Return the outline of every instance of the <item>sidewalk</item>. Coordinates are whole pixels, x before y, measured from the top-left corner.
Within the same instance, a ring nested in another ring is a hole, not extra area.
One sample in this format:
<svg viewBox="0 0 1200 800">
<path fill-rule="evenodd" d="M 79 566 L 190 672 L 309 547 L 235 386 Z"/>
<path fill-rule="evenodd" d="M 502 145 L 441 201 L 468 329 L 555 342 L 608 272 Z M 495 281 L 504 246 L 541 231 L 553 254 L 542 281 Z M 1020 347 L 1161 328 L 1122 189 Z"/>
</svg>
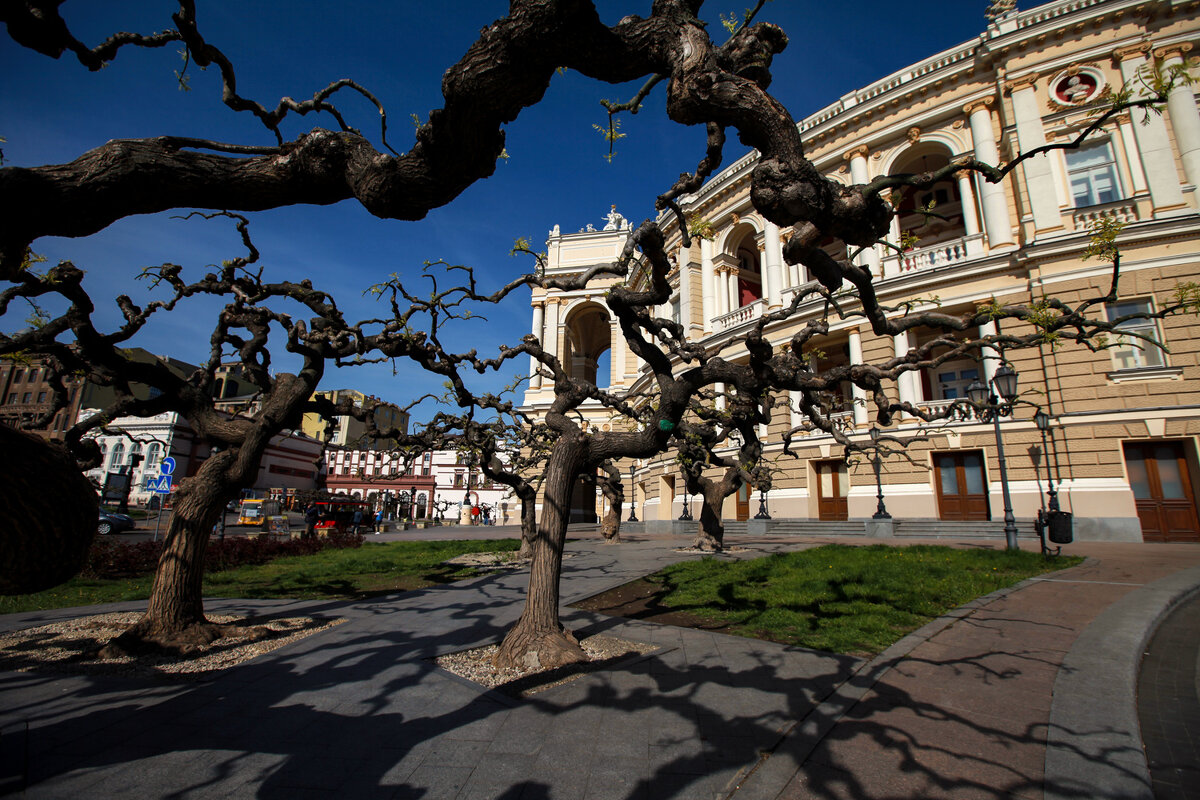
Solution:
<svg viewBox="0 0 1200 800">
<path fill-rule="evenodd" d="M 986 599 L 912 635 L 872 662 L 711 633 L 617 620 L 563 607 L 571 629 L 654 642 L 661 650 L 518 701 L 478 687 L 433 667 L 430 657 L 497 640 L 519 614 L 526 572 L 359 603 L 213 601 L 208 610 L 341 616 L 348 622 L 230 670 L 213 681 L 182 684 L 0 672 L 0 782 L 0 792 L 13 790 L 28 746 L 29 796 L 269 797 L 522 798 L 1009 798 L 1050 796 L 1100 797 L 1085 786 L 1097 759 L 1135 777 L 1141 742 L 1128 743 L 1120 688 L 1132 695 L 1135 663 L 1154 620 L 1200 581 L 1200 546 L 1088 544 L 1069 549 L 1094 558 L 1085 565 Z M 654 537 L 608 547 L 591 539 L 571 542 L 563 574 L 563 606 L 690 556 L 670 549 L 687 542 Z M 66 611 L 0 617 L 0 630 L 79 613 Z M 817 540 L 739 540 L 755 552 L 816 545 Z"/>
</svg>

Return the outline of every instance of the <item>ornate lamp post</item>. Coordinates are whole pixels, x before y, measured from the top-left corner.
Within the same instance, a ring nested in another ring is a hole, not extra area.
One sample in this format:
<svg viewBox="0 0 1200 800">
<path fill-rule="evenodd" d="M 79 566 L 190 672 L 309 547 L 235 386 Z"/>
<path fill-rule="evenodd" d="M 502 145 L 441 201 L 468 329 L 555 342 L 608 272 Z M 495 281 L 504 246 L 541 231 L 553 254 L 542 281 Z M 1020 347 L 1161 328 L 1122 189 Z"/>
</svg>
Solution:
<svg viewBox="0 0 1200 800">
<path fill-rule="evenodd" d="M 637 522 L 639 521 L 636 515 L 636 485 L 635 481 L 636 467 L 635 463 L 631 461 L 631 466 L 630 481 L 631 485 L 630 500 L 630 513 L 627 522 Z"/>
<path fill-rule="evenodd" d="M 772 519 L 768 512 L 767 505 L 767 493 L 765 489 L 760 488 L 760 507 L 753 519 L 768 520 Z"/>
<path fill-rule="evenodd" d="M 887 511 L 884 502 L 881 480 L 880 467 L 881 462 L 879 444 L 881 432 L 877 426 L 872 426 L 868 432 L 873 444 L 873 455 L 872 460 L 875 480 L 877 487 L 877 509 L 871 518 L 876 519 L 891 519 L 891 515 Z"/>
<path fill-rule="evenodd" d="M 684 496 L 682 512 L 678 519 L 680 521 L 692 521 L 693 517 L 690 508 L 690 494 L 687 488 L 687 480 L 685 475 L 684 477 Z"/>
<path fill-rule="evenodd" d="M 1012 415 L 1018 392 L 1018 374 L 1004 361 L 991 381 L 991 389 L 977 379 L 966 390 L 971 403 L 976 407 L 976 414 L 981 421 L 993 423 L 996 442 L 1004 509 L 1004 529 L 1007 549 L 1017 550 L 1017 531 L 1008 483 L 1006 462 L 999 423 L 1000 417 Z"/>
<path fill-rule="evenodd" d="M 1059 505 L 1056 488 L 1054 484 L 1049 461 L 1049 451 L 1047 447 L 1047 434 L 1049 430 L 1051 419 L 1049 415 L 1039 408 L 1034 416 L 1035 423 L 1041 434 L 1042 450 L 1045 459 L 1048 505 L 1050 511 L 1059 511 Z"/>
</svg>

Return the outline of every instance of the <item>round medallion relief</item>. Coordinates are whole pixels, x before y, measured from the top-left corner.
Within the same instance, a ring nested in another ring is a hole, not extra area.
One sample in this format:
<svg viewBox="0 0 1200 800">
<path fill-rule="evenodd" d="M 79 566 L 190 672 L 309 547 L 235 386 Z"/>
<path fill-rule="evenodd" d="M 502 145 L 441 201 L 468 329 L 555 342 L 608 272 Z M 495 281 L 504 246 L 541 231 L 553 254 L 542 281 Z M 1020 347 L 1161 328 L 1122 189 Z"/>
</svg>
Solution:
<svg viewBox="0 0 1200 800">
<path fill-rule="evenodd" d="M 1066 72 L 1055 78 L 1051 85 L 1052 96 L 1060 105 L 1080 105 L 1096 98 L 1103 87 L 1103 78 L 1101 74 L 1089 69 L 1081 69 Z"/>
</svg>

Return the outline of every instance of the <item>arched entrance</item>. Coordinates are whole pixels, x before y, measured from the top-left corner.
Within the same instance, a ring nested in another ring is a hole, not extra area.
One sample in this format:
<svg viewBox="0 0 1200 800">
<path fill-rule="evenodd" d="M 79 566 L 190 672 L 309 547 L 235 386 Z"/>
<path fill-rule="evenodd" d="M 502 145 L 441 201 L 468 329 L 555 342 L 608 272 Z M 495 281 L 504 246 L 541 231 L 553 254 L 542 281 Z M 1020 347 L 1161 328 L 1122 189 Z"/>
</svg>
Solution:
<svg viewBox="0 0 1200 800">
<path fill-rule="evenodd" d="M 930 188 L 905 191 L 897 216 L 902 244 L 909 249 L 921 249 L 964 237 L 966 233 L 963 204 L 958 182 L 953 176 L 948 176 Z M 909 173 L 916 174 L 938 170 L 950 164 L 952 153 L 945 145 L 932 142 L 917 144 L 901 155 L 891 170 L 892 174 Z"/>
<path fill-rule="evenodd" d="M 737 265 L 736 295 L 733 306 L 738 308 L 749 305 L 762 298 L 763 294 L 761 253 L 758 248 L 757 232 L 751 225 L 743 224 L 736 229 L 730 239 L 730 253 L 735 257 Z"/>
<path fill-rule="evenodd" d="M 610 383 L 610 375 L 607 369 L 603 373 L 598 369 L 611 347 L 610 315 L 606 308 L 594 303 L 585 303 L 571 311 L 565 320 L 563 364 L 570 376 L 592 383 L 601 388 L 607 388 Z"/>
</svg>

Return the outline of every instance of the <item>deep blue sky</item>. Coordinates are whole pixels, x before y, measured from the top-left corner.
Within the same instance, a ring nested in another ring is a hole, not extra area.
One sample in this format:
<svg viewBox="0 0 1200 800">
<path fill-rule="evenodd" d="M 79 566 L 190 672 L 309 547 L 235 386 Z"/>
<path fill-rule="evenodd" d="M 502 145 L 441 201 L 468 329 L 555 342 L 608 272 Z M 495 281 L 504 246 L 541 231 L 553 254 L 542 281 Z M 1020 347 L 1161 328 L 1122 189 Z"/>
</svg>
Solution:
<svg viewBox="0 0 1200 800">
<path fill-rule="evenodd" d="M 330 207 L 297 207 L 252 215 L 252 233 L 270 277 L 307 278 L 333 292 L 351 319 L 381 312 L 361 292 L 393 271 L 415 277 L 426 259 L 473 265 L 488 281 L 498 283 L 531 266 L 507 256 L 515 237 L 526 236 L 539 250 L 554 223 L 569 232 L 600 221 L 612 203 L 635 224 L 653 213 L 653 198 L 703 155 L 703 131 L 667 121 L 660 87 L 637 117 L 625 117 L 615 160 L 605 163 L 606 144 L 591 124 L 604 122 L 598 99 L 626 100 L 638 87 L 598 85 L 573 73 L 556 77 L 542 104 L 525 111 L 507 130 L 508 158 L 494 174 L 421 222 L 378 221 L 353 201 Z M 238 68 L 239 92 L 272 107 L 282 94 L 304 99 L 336 78 L 350 77 L 375 92 L 389 112 L 391 145 L 403 153 L 412 142 L 411 116 L 441 106 L 440 79 L 487 24 L 508 12 L 503 0 L 453 0 L 449 2 L 198 0 L 199 23 L 208 40 L 223 49 Z M 6 165 L 29 166 L 65 162 L 109 139 L 182 134 L 240 143 L 273 143 L 273 138 L 250 114 L 238 114 L 221 105 L 216 75 L 191 69 L 191 92 L 179 91 L 173 72 L 183 64 L 175 45 L 156 50 L 125 49 L 109 67 L 92 74 L 67 55 L 56 61 L 21 48 L 5 37 L 0 42 L 0 128 Z M 843 3 L 773 0 L 759 18 L 781 24 L 792 42 L 774 64 L 772 89 L 798 120 L 854 89 L 979 34 L 985 24 L 986 0 L 922 0 L 918 3 L 872 0 Z M 164 214 L 125 220 L 86 240 L 43 238 L 33 248 L 53 261 L 68 258 L 87 271 L 91 289 L 109 320 L 116 319 L 110 297 L 126 292 L 142 303 L 152 295 L 134 277 L 143 267 L 171 260 L 198 277 L 207 265 L 241 252 L 229 222 L 179 221 Z M 75 0 L 61 7 L 76 36 L 91 45 L 115 30 L 153 31 L 170 27 L 170 0 L 112 0 L 100 4 Z M 156 320 L 134 343 L 196 363 L 206 356 L 214 306 L 192 303 L 187 312 Z M 398 378 L 382 366 L 329 371 L 323 387 L 355 387 L 401 404 L 424 391 L 439 391 L 440 381 L 401 364 Z M 496 343 L 516 341 L 529 330 L 528 293 L 463 331 L 456 343 L 494 355 Z M 377 115 L 367 103 L 346 92 L 338 102 L 345 116 L 378 144 Z M 649 10 L 650 0 L 598 0 L 605 21 Z M 703 14 L 718 42 L 727 37 L 717 18 L 750 3 L 706 4 Z M 310 116 L 287 121 L 284 135 L 335 125 L 331 118 Z M 731 135 L 726 165 L 746 152 Z M 6 318 L 0 328 L 9 332 L 23 326 L 23 319 Z M 483 383 L 495 389 L 512 376 Z"/>
</svg>

